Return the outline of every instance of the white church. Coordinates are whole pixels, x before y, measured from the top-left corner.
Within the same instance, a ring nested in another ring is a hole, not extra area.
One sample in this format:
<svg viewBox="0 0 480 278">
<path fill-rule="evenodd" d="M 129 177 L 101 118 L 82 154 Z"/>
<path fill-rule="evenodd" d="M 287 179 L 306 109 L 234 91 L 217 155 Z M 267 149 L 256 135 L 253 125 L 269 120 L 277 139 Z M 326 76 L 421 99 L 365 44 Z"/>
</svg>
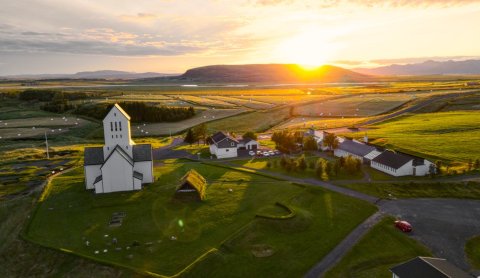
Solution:
<svg viewBox="0 0 480 278">
<path fill-rule="evenodd" d="M 130 116 L 116 103 L 106 116 L 103 121 L 105 144 L 103 147 L 86 147 L 84 154 L 84 163 L 85 181 L 86 189 L 94 189 L 95 193 L 105 193 L 123 191 L 141 190 L 143 184 L 151 183 L 154 181 L 153 172 L 153 167 L 152 148 L 150 144 L 135 144 L 131 139 Z"/>
</svg>

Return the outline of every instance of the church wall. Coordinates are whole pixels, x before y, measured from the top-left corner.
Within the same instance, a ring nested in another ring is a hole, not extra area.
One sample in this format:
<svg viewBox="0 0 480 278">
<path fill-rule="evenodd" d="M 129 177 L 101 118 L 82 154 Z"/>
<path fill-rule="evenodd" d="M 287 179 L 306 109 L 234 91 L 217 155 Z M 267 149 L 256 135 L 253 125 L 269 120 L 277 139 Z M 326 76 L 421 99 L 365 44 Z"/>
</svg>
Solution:
<svg viewBox="0 0 480 278">
<path fill-rule="evenodd" d="M 153 162 L 151 161 L 143 161 L 141 162 L 135 162 L 134 165 L 134 171 L 136 171 L 143 174 L 143 179 L 142 183 L 151 183 L 154 181 L 153 174 Z"/>
<path fill-rule="evenodd" d="M 133 180 L 133 168 L 131 164 L 121 156 L 118 152 L 114 152 L 110 157 L 108 161 L 106 161 L 102 168 L 103 183 L 104 193 L 120 191 L 126 191 L 134 189 Z"/>
<path fill-rule="evenodd" d="M 101 165 L 86 165 L 88 166 L 84 166 L 85 177 L 85 181 L 86 189 L 94 189 L 94 182 L 97 176 L 101 175 L 101 168 L 100 170 Z"/>
</svg>

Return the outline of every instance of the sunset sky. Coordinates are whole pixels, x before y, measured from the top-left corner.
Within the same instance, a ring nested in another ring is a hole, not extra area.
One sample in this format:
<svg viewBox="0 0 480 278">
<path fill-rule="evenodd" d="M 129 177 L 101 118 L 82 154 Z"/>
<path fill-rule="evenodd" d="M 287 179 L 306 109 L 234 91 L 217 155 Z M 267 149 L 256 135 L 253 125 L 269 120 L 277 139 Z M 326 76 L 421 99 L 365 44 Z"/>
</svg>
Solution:
<svg viewBox="0 0 480 278">
<path fill-rule="evenodd" d="M 439 60 L 476 58 L 480 56 L 480 1 L 425 1 L 403 0 L 390 2 L 377 0 L 363 1 L 254 0 L 234 1 L 213 0 L 209 1 L 139 0 L 132 1 L 118 0 L 0 0 L 0 75 L 35 73 L 71 73 L 79 71 L 109 69 L 143 72 L 148 71 L 171 73 L 180 73 L 191 67 L 215 64 L 280 63 L 296 63 L 312 66 L 328 63 L 348 67 L 369 66 L 423 61 L 429 59 Z"/>
</svg>

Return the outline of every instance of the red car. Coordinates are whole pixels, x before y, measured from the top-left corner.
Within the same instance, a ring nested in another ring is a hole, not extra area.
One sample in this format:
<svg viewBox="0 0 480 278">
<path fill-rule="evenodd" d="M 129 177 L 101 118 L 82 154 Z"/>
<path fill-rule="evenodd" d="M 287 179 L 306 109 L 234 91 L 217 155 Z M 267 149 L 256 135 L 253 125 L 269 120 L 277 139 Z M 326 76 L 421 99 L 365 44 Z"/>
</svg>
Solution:
<svg viewBox="0 0 480 278">
<path fill-rule="evenodd" d="M 412 227 L 411 224 L 406 221 L 400 220 L 396 220 L 394 226 L 403 232 L 408 233 L 412 231 Z"/>
</svg>

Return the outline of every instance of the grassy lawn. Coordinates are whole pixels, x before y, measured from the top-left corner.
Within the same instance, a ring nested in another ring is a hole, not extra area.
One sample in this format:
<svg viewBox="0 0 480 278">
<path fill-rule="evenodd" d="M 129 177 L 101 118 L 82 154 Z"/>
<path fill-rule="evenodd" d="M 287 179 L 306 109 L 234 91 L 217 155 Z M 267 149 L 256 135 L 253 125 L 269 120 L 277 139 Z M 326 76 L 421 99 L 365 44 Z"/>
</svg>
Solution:
<svg viewBox="0 0 480 278">
<path fill-rule="evenodd" d="M 425 247 L 405 234 L 393 227 L 394 217 L 386 217 L 376 225 L 356 244 L 336 266 L 326 273 L 325 278 L 346 277 L 364 278 L 377 277 L 390 277 L 391 275 L 389 268 L 406 261 L 417 256 L 431 256 L 430 251 Z"/>
<path fill-rule="evenodd" d="M 300 178 L 316 178 L 315 170 L 309 167 L 304 171 L 296 170 L 298 171 L 287 171 L 280 166 L 281 157 L 273 157 L 269 158 L 255 158 L 247 160 L 236 160 L 231 162 L 237 164 L 247 167 L 262 170 L 266 170 Z M 343 169 L 341 169 L 337 176 L 328 175 L 324 174 L 322 177 L 322 180 L 339 180 L 362 179 L 364 174 L 360 172 L 356 174 L 352 175 L 348 173 Z M 306 156 L 307 166 L 312 162 L 315 162 L 320 158 L 316 156 Z M 268 167 L 268 162 L 270 162 L 272 166 Z"/>
<path fill-rule="evenodd" d="M 75 253 L 96 260 L 124 266 L 143 272 L 148 271 L 165 275 L 174 275 L 203 255 L 205 259 L 189 268 L 186 275 L 202 277 L 209 276 L 227 276 L 231 273 L 281 276 L 285 277 L 300 276 L 327 253 L 355 227 L 376 210 L 373 205 L 319 188 L 302 187 L 256 175 L 203 164 L 176 160 L 169 160 L 155 170 L 156 183 L 146 186 L 142 191 L 95 195 L 84 189 L 82 168 L 55 178 L 41 202 L 26 232 L 28 238 L 39 244 Z M 209 181 L 206 200 L 202 202 L 181 202 L 172 198 L 179 179 L 189 169 L 195 169 Z M 273 220 L 254 218 L 257 213 L 287 214 L 274 206 L 277 201 L 292 207 L 296 214 L 294 218 L 283 220 Z M 109 227 L 108 223 L 114 212 L 125 212 L 126 216 L 121 227 Z M 259 244 L 273 250 L 273 256 L 261 258 L 255 257 L 252 252 Z M 115 245 L 111 238 L 116 238 L 119 242 Z M 170 240 L 173 235 L 177 240 Z"/>
<path fill-rule="evenodd" d="M 0 277 L 89 277 L 94 273 L 99 277 L 133 277 L 134 273 L 125 269 L 113 268 L 69 254 L 45 248 L 23 240 L 20 237 L 21 230 L 27 220 L 35 204 L 35 195 L 9 201 L 0 203 L 0 259 L 1 257 Z"/>
<path fill-rule="evenodd" d="M 447 112 L 418 114 L 401 117 L 376 125 L 368 131 L 368 136 L 372 139 L 372 143 L 383 145 L 390 148 L 435 159 L 466 162 L 470 159 L 474 160 L 480 157 L 480 150 L 477 145 L 480 140 L 480 129 L 478 124 L 480 121 L 480 111 L 457 111 L 455 112 Z M 355 135 L 360 137 L 364 135 L 364 131 Z"/>
<path fill-rule="evenodd" d="M 474 268 L 479 269 L 480 269 L 480 236 L 476 236 L 467 241 L 465 248 L 465 252 L 469 261 Z"/>
<path fill-rule="evenodd" d="M 394 197 L 395 198 L 453 198 L 476 199 L 480 199 L 480 183 L 477 182 L 459 183 L 436 182 L 432 181 L 430 182 L 406 183 L 363 183 L 341 184 L 340 186 L 346 187 L 370 195 L 386 199 Z"/>
</svg>

